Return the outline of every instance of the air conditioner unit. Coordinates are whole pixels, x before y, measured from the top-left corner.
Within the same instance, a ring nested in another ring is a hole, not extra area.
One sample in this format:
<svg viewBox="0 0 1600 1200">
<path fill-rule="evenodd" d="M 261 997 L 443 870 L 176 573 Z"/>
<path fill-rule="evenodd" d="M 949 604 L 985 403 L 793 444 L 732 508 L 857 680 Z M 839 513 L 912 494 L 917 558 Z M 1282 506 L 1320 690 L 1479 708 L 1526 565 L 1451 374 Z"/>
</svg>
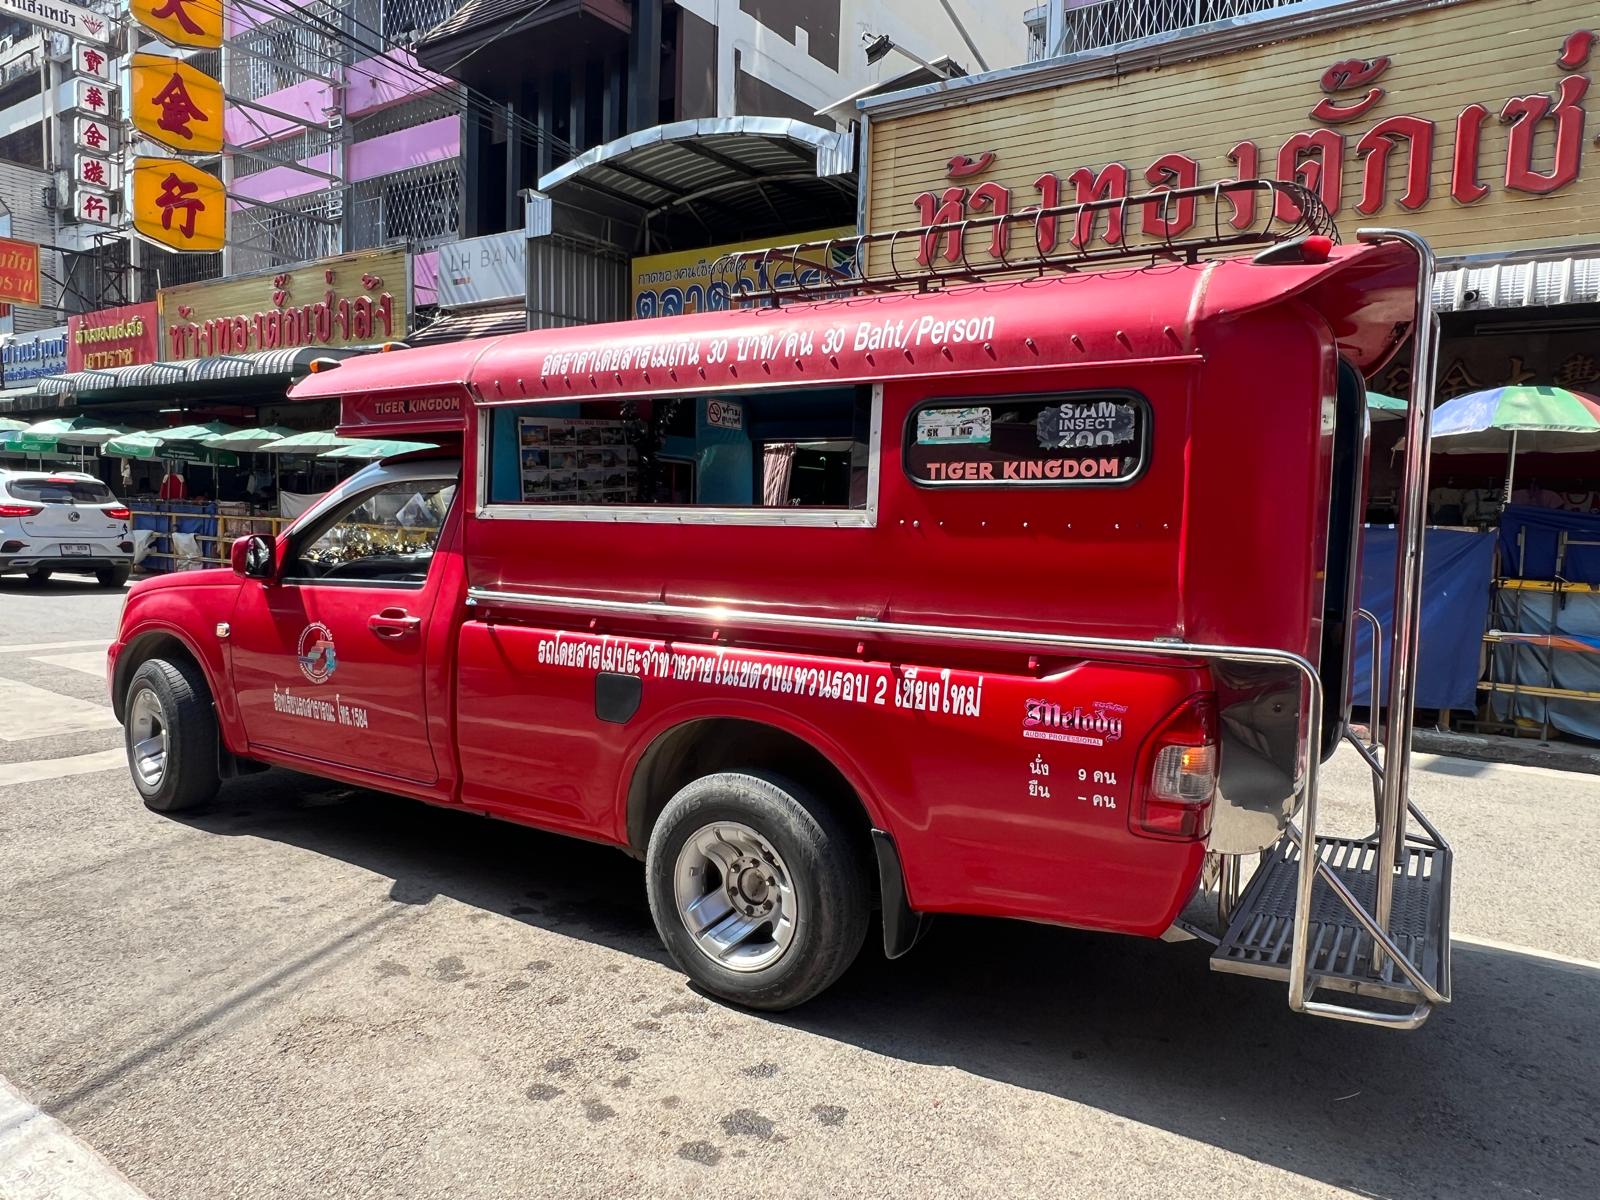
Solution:
<svg viewBox="0 0 1600 1200">
<path fill-rule="evenodd" d="M 65 62 L 71 58 L 71 39 L 67 34 L 60 32 L 50 32 L 45 41 L 45 54 L 50 61 Z"/>
</svg>

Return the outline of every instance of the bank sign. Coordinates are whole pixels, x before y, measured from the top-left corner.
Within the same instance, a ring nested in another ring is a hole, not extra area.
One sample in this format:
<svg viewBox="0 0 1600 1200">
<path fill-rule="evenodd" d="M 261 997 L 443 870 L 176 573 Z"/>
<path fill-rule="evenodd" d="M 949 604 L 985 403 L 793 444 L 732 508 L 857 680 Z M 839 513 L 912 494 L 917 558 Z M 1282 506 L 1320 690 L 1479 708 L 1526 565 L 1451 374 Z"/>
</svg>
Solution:
<svg viewBox="0 0 1600 1200">
<path fill-rule="evenodd" d="M 1455 4 L 1398 0 L 1390 17 L 1183 62 L 1185 42 L 1169 43 L 1146 64 L 1136 49 L 1117 59 L 1091 53 L 1017 76 L 1011 88 L 964 105 L 928 105 L 910 99 L 871 116 L 868 227 L 873 231 L 946 223 L 1241 179 L 1295 181 L 1318 197 L 1349 241 L 1361 226 L 1392 224 L 1418 231 L 1444 255 L 1600 242 L 1593 216 L 1600 201 L 1600 150 L 1585 131 L 1592 82 L 1600 61 L 1593 4 L 1583 0 L 1463 0 Z M 967 231 L 907 241 L 894 255 L 928 265 L 1022 254 L 1060 252 L 1264 227 L 1300 216 L 1290 195 L 1240 189 L 1217 198 L 1188 196 L 1163 205 L 1106 206 L 1067 227 L 1049 219 Z M 1265 20 L 1258 27 L 1262 41 L 1284 36 Z"/>
<path fill-rule="evenodd" d="M 67 328 L 63 326 L 30 333 L 16 334 L 0 351 L 0 371 L 5 387 L 13 387 L 48 376 L 62 374 L 67 370 Z"/>
</svg>

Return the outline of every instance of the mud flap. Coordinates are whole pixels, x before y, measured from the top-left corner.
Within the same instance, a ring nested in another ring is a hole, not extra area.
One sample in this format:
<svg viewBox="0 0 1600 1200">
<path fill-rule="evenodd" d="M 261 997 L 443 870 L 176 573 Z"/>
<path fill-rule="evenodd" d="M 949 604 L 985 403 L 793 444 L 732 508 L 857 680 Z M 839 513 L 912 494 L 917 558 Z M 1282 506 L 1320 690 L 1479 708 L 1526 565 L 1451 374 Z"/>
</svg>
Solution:
<svg viewBox="0 0 1600 1200">
<path fill-rule="evenodd" d="M 877 861 L 881 900 L 885 956 L 893 960 L 909 952 L 925 933 L 930 922 L 930 916 L 911 910 L 906 894 L 900 859 L 891 835 L 874 827 L 872 835 Z"/>
</svg>

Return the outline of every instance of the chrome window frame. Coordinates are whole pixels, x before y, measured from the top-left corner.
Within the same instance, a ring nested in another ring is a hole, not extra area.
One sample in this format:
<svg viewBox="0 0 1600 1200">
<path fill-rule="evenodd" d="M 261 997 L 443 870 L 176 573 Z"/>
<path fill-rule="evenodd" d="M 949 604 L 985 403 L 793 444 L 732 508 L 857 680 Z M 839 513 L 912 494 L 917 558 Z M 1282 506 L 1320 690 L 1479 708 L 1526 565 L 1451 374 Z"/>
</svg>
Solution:
<svg viewBox="0 0 1600 1200">
<path fill-rule="evenodd" d="M 883 440 L 883 384 L 871 384 L 868 442 L 867 500 L 863 508 L 772 508 L 756 506 L 668 505 L 563 505 L 557 504 L 488 502 L 493 420 L 485 417 L 491 410 L 515 406 L 502 403 L 479 408 L 475 478 L 476 498 L 475 516 L 482 520 L 568 521 L 605 523 L 742 526 L 784 526 L 822 528 L 873 528 L 877 527 Z M 695 391 L 685 397 L 700 400 L 708 391 Z M 754 392 L 762 389 L 740 388 L 719 390 Z"/>
</svg>

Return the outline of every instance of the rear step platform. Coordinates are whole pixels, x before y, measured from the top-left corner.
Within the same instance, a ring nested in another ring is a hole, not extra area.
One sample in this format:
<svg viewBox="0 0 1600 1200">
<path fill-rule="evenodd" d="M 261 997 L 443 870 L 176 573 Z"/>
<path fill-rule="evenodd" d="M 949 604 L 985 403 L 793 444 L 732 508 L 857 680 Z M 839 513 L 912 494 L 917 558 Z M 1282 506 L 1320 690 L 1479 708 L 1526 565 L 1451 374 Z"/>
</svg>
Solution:
<svg viewBox="0 0 1600 1200">
<path fill-rule="evenodd" d="M 1225 933 L 1211 959 L 1212 970 L 1285 980 L 1290 976 L 1300 853 L 1298 845 L 1287 836 L 1270 848 L 1239 901 Z M 1419 1003 L 1424 996 L 1386 954 L 1382 971 L 1372 971 L 1373 939 L 1319 873 L 1313 892 L 1306 995 L 1320 988 L 1401 1003 Z M 1409 840 L 1404 848 L 1403 868 L 1395 877 L 1389 934 L 1421 976 L 1437 990 L 1449 995 L 1449 930 L 1451 853 L 1446 847 Z M 1374 911 L 1379 848 L 1377 838 L 1352 838 L 1316 837 L 1316 852 L 1370 914 Z"/>
</svg>

